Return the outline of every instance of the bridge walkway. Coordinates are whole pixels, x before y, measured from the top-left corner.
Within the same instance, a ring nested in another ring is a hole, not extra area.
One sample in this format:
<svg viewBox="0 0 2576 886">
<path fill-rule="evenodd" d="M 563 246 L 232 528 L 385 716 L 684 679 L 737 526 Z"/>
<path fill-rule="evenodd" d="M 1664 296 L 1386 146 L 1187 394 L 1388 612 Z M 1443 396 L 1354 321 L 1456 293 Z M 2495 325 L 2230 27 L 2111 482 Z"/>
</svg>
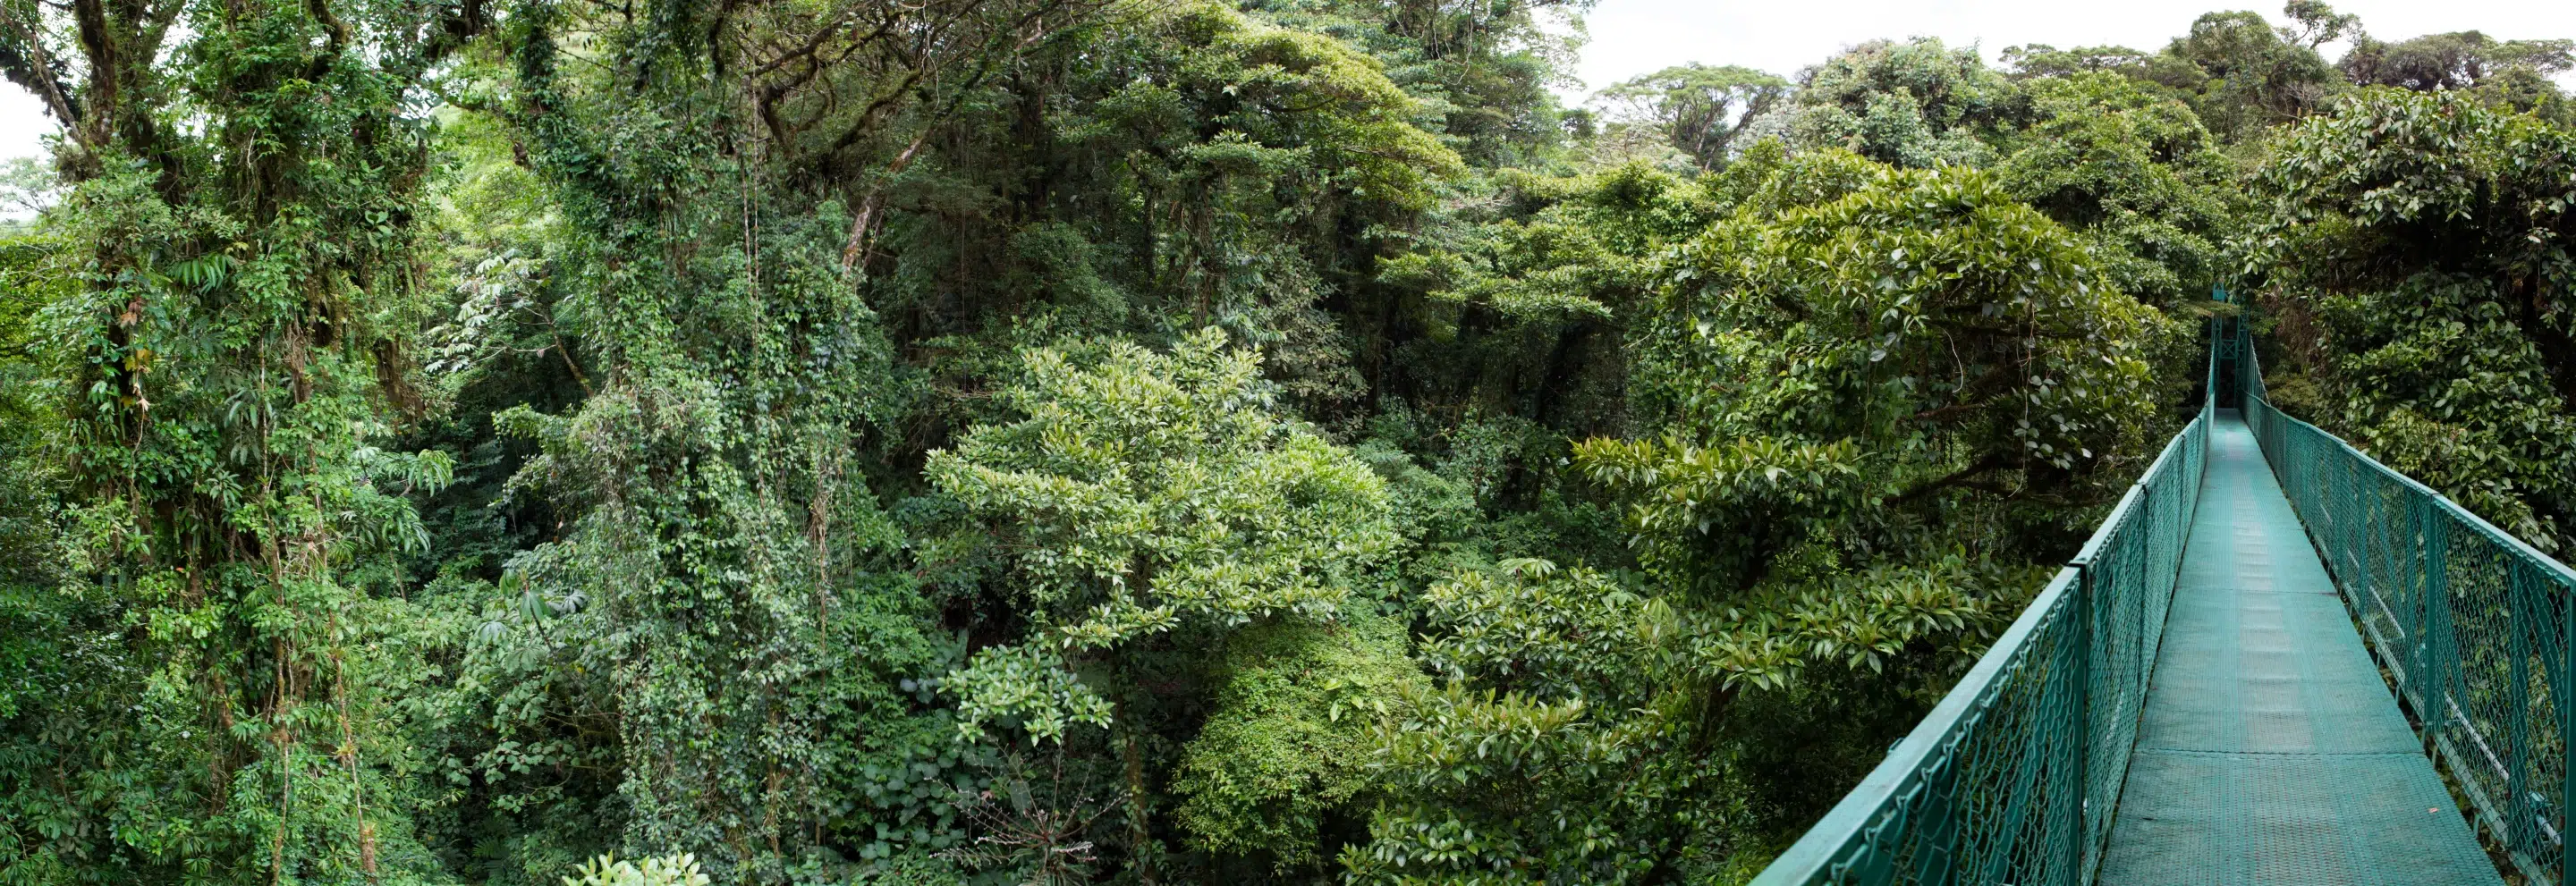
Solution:
<svg viewBox="0 0 2576 886">
<path fill-rule="evenodd" d="M 2241 884 L 2345 886 L 2503 883 L 2425 754 L 2369 654 L 2250 431 L 2235 410 L 2220 410 L 2211 431 L 2204 485 L 2127 776 L 2098 878 L 2106 886 Z"/>
</svg>

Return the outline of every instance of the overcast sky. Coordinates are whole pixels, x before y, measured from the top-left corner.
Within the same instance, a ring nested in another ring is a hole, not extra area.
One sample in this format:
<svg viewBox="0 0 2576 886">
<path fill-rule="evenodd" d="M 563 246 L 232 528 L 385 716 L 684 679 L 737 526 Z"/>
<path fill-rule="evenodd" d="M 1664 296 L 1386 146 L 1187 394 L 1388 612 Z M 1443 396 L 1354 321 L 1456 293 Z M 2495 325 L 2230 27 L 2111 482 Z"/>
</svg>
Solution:
<svg viewBox="0 0 2576 886">
<path fill-rule="evenodd" d="M 1991 61 L 2004 47 L 2035 42 L 2067 47 L 2113 43 L 2152 51 L 2183 31 L 2202 12 L 2239 5 L 2220 0 L 1772 0 L 1601 0 L 1586 18 L 1590 39 L 1576 72 L 1589 90 L 1685 61 L 1744 65 L 1787 75 L 1860 41 L 1883 37 L 1935 36 L 1957 44 L 1979 44 Z M 2367 31 L 2385 40 L 2429 33 L 2475 29 L 2503 39 L 2576 37 L 2576 0 L 2346 0 L 2334 4 L 2341 11 L 2359 14 Z M 55 129 L 34 98 L 14 85 L 0 85 L 0 158 L 39 153 L 39 135 Z M 2263 1 L 2256 9 L 2277 20 L 2277 4 Z"/>
<path fill-rule="evenodd" d="M 1681 62 L 1737 64 L 1787 75 L 1868 39 L 1934 36 L 1957 45 L 1978 44 L 1991 62 L 2005 47 L 2042 42 L 2062 48 L 2110 44 L 2153 51 L 2184 32 L 2201 13 L 2248 7 L 2279 23 L 2280 0 L 2247 3 L 2224 0 L 1806 0 L 1799 2 L 1724 0 L 1603 0 L 1585 17 L 1591 39 L 1576 70 L 1590 90 Z M 2380 39 L 2402 39 L 2428 33 L 2479 30 L 2499 39 L 2576 38 L 2576 0 L 2333 0 L 2337 11 L 2359 15 L 2364 29 Z M 2333 60 L 2343 47 L 2330 45 L 2325 52 Z"/>
</svg>

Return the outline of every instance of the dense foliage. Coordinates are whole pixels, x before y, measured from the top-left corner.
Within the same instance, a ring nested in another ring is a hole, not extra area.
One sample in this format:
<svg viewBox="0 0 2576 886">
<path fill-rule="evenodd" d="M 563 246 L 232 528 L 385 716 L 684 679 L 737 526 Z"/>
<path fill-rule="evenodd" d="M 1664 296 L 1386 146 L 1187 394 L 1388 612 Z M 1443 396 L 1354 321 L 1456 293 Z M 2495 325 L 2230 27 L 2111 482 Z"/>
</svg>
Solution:
<svg viewBox="0 0 2576 886">
<path fill-rule="evenodd" d="M 1867 42 L 1790 77 L 1723 64 L 1677 65 L 1562 105 L 1579 1 L 433 0 L 0 0 L 0 71 L 64 125 L 49 164 L 6 169 L 0 239 L 0 883 L 1646 883 L 1743 881 L 1855 782 L 2013 617 L 2197 404 L 2196 333 L 2218 283 L 2255 296 L 2283 400 L 2547 549 L 2576 543 L 2576 111 L 2559 86 L 2570 44 L 2463 32 L 2384 42 L 2320 2 L 2203 16 L 2164 49 L 2011 47 L 2000 64 L 1933 39 Z"/>
<path fill-rule="evenodd" d="M 2289 132 L 2258 180 L 2269 205 L 2253 255 L 2270 273 L 2288 366 L 2305 371 L 2291 382 L 2289 402 L 2544 550 L 2565 550 L 2576 531 L 2576 479 L 2563 469 L 2576 449 L 2576 259 L 2567 250 L 2576 233 L 2576 131 L 2453 93 L 2373 91 Z"/>
</svg>

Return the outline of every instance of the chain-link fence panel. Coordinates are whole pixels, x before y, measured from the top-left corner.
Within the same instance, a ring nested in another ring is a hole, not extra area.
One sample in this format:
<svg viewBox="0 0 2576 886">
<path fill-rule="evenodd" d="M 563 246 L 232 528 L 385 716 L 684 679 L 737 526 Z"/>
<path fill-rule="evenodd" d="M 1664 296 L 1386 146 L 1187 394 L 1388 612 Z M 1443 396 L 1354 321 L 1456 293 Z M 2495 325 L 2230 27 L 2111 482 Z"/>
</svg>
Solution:
<svg viewBox="0 0 2576 886">
<path fill-rule="evenodd" d="M 2576 573 L 2444 497 L 2312 425 L 2284 414 L 2268 401 L 2251 336 L 2238 326 L 2226 337 L 2240 366 L 2244 417 L 2375 656 L 2392 677 L 2430 753 L 2474 808 L 2479 825 L 2530 883 L 2565 883 L 2570 717 L 2576 715 L 2569 677 L 2570 630 L 2576 630 Z"/>
<path fill-rule="evenodd" d="M 1759 884 L 2077 884 L 2090 882 L 2104 853 L 2199 498 L 2213 412 L 2208 404 L 2168 444 L 2082 549 L 1923 722 L 1850 794 L 1755 881 Z M 2214 348 L 2205 391 L 2219 387 Z"/>
</svg>

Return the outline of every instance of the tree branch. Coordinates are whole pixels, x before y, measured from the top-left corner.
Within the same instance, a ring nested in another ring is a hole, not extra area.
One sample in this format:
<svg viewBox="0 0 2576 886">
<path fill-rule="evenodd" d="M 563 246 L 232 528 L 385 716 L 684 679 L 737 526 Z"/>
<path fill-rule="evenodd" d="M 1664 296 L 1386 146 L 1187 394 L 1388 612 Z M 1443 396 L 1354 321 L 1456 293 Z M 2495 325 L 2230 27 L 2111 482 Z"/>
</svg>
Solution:
<svg viewBox="0 0 2576 886">
<path fill-rule="evenodd" d="M 1887 504 L 1900 504 L 1915 500 L 1946 488 L 1961 486 L 1968 486 L 1999 494 L 2008 494 L 2009 490 L 1997 486 L 1983 485 L 1972 482 L 1983 473 L 2009 466 L 2001 454 L 1989 453 L 1964 468 L 1943 477 L 1909 489 L 1887 500 Z"/>
</svg>

